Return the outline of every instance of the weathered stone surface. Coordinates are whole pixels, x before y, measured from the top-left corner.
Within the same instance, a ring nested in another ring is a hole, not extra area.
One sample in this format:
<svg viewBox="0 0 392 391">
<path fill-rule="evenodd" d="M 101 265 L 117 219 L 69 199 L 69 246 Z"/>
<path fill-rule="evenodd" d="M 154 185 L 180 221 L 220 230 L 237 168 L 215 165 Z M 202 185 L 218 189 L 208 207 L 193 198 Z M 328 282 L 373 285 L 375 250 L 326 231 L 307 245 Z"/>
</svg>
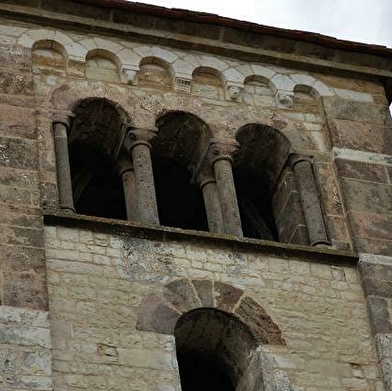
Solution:
<svg viewBox="0 0 392 391">
<path fill-rule="evenodd" d="M 29 15 L 28 7 L 19 7 L 18 13 L 27 12 L 24 21 L 12 22 L 12 12 L 1 22 L 0 69 L 0 163 L 4 168 L 0 173 L 0 233 L 0 302 L 17 306 L 45 309 L 47 305 L 45 279 L 49 284 L 55 389 L 175 391 L 180 388 L 173 333 L 182 313 L 191 313 L 202 307 L 236 318 L 258 338 L 260 358 L 242 349 L 243 334 L 229 325 L 222 355 L 236 374 L 241 369 L 249 375 L 238 390 L 265 389 L 320 391 L 329 390 L 384 390 L 376 367 L 379 360 L 388 386 L 390 369 L 391 278 L 389 269 L 383 266 L 364 271 L 361 288 L 355 267 L 335 264 L 332 250 L 309 251 L 306 261 L 292 254 L 308 254 L 297 246 L 259 243 L 246 239 L 229 239 L 204 232 L 193 236 L 165 227 L 135 228 L 131 237 L 120 228 L 117 236 L 90 231 L 87 220 L 83 230 L 48 226 L 44 244 L 41 235 L 40 203 L 58 205 L 52 127 L 53 108 L 69 114 L 80 100 L 93 97 L 105 98 L 130 116 L 119 124 L 125 127 L 155 127 L 164 113 L 190 112 L 204 123 L 206 147 L 212 138 L 232 139 L 245 124 L 262 124 L 280 132 L 280 141 L 288 150 L 313 155 L 314 171 L 333 248 L 350 248 L 349 218 L 356 249 L 390 254 L 392 246 L 390 217 L 392 213 L 390 154 L 392 150 L 391 126 L 384 86 L 373 76 L 367 80 L 366 72 L 384 72 L 385 85 L 391 61 L 382 55 L 351 53 L 329 46 L 279 37 L 210 24 L 208 17 L 201 23 L 174 18 L 127 11 L 72 1 L 3 0 L 8 9 L 21 5 L 42 7 L 39 20 Z M 0 389 L 23 391 L 52 389 L 48 321 L 30 316 L 20 320 L 20 312 L 0 317 Z M 307 244 L 308 239 L 295 182 L 285 163 L 285 153 L 270 156 L 278 166 L 273 175 L 281 178 L 267 189 L 274 192 L 272 206 L 281 239 L 285 242 Z M 217 336 L 221 327 L 204 323 L 203 327 L 192 327 L 190 338 L 206 348 L 214 331 Z M 329 141 L 336 147 L 363 153 L 358 157 L 374 164 L 365 164 L 341 158 L 333 165 Z M 173 137 L 174 154 L 180 160 L 195 151 Z M 237 101 L 231 100 L 226 81 L 247 84 Z M 368 296 L 369 316 L 373 332 L 380 336 L 378 358 L 371 338 L 363 292 Z M 161 67 L 165 76 L 148 85 L 148 67 Z M 189 140 L 195 132 L 192 121 L 178 121 L 175 131 L 186 130 Z M 206 79 L 194 77 L 192 91 L 189 87 L 195 68 L 215 69 Z M 188 89 L 180 91 L 172 88 L 172 79 L 188 81 Z M 349 76 L 351 65 L 361 66 L 361 79 Z M 331 75 L 334 63 L 346 70 L 345 77 Z M 271 172 L 270 167 L 262 167 L 256 186 Z M 31 73 L 31 46 L 40 41 L 34 52 L 33 77 Z M 267 137 L 262 146 L 267 150 L 277 150 Z M 140 65 L 145 76 L 130 77 Z M 93 135 L 92 126 L 85 124 L 86 139 Z M 200 162 L 196 160 L 185 167 L 192 172 Z M 102 133 L 111 139 L 111 128 L 103 126 Z M 310 89 L 324 97 L 320 100 L 309 94 Z M 67 23 L 67 31 L 62 31 L 59 17 Z M 78 21 L 78 31 L 71 31 L 75 17 Z M 112 67 L 110 79 L 102 64 Z M 159 154 L 153 144 L 151 152 L 154 159 Z M 261 151 L 255 146 L 254 160 Z M 93 60 L 96 54 L 109 57 Z M 268 54 L 268 63 L 264 63 L 263 54 Z M 290 107 L 294 91 L 294 110 Z M 20 42 L 24 46 L 3 43 Z M 46 254 L 46 276 L 43 246 Z M 241 365 L 234 359 L 242 357 Z"/>
<path fill-rule="evenodd" d="M 5 305 L 35 309 L 47 309 L 47 303 L 46 278 L 45 274 L 40 274 L 25 272 L 19 273 L 4 273 L 3 294 L 3 304 Z"/>
<path fill-rule="evenodd" d="M 282 338 L 280 329 L 273 321 L 264 309 L 260 306 L 250 297 L 246 297 L 241 300 L 240 306 L 234 311 L 244 323 L 247 324 L 256 340 L 264 343 L 268 343 L 276 345 L 286 345 L 286 341 Z"/>
<path fill-rule="evenodd" d="M 388 108 L 387 106 L 356 102 L 334 97 L 332 98 L 324 98 L 323 101 L 326 111 L 330 117 L 342 120 L 348 120 L 369 123 L 376 125 L 383 125 L 388 126 L 390 123 Z"/>
<path fill-rule="evenodd" d="M 388 309 L 386 300 L 382 298 L 378 297 L 369 297 L 366 299 L 368 311 L 370 315 L 371 327 L 373 335 L 380 333 L 390 333 L 392 330 L 392 326 L 390 321 L 390 317 Z"/>
<path fill-rule="evenodd" d="M 138 316 L 137 327 L 139 330 L 150 331 L 166 334 L 173 334 L 176 323 L 180 316 L 180 312 L 177 312 L 161 299 L 155 295 L 151 295 L 143 301 L 140 307 Z"/>
<path fill-rule="evenodd" d="M 346 119 L 335 119 L 330 121 L 330 127 L 333 146 L 343 148 L 353 149 L 371 152 L 384 153 L 390 153 L 392 150 L 392 136 L 390 133 L 389 128 L 382 123 L 370 120 L 369 123 L 362 123 L 360 118 L 354 116 L 348 120 Z M 382 122 L 386 122 L 386 120 L 382 120 Z"/>
<path fill-rule="evenodd" d="M 214 287 L 214 294 L 217 305 L 217 307 L 228 312 L 232 312 L 234 307 L 241 297 L 243 293 L 243 291 L 230 285 L 218 282 L 215 282 Z"/>
<path fill-rule="evenodd" d="M 9 94 L 14 94 L 33 95 L 33 79 L 31 74 L 26 74 L 16 73 L 9 71 L 7 71 L 0 69 L 0 93 Z"/>
<path fill-rule="evenodd" d="M 195 308 L 199 307 L 201 304 L 197 297 L 193 288 L 190 281 L 184 280 L 178 280 L 170 283 L 165 286 L 165 290 L 164 295 L 167 300 L 180 312 L 185 312 Z"/>
<path fill-rule="evenodd" d="M 0 137 L 0 164 L 7 167 L 11 167 L 25 169 L 37 168 L 37 156 L 36 145 L 34 141 L 30 141 L 19 139 L 12 139 Z"/>
<path fill-rule="evenodd" d="M 381 182 L 385 183 L 388 182 L 387 171 L 388 167 L 380 165 L 374 164 L 370 164 L 363 162 L 342 159 L 338 158 L 339 159 L 335 159 L 335 163 L 338 169 L 339 176 L 344 177 L 356 179 L 363 180 L 371 182 Z"/>
<path fill-rule="evenodd" d="M 380 239 L 391 240 L 392 224 L 392 215 L 386 215 L 370 213 L 351 213 L 350 216 L 352 226 L 356 235 L 366 238 L 375 238 Z"/>
<path fill-rule="evenodd" d="M 12 45 L 0 44 L 0 50 L 2 54 L 0 61 L 0 67 L 13 69 L 14 71 L 18 70 L 23 72 L 30 71 L 31 63 L 31 53 L 29 49 L 19 45 Z"/>
<path fill-rule="evenodd" d="M 382 214 L 388 213 L 392 213 L 392 186 L 389 184 L 382 184 L 349 179 L 342 179 L 342 186 L 346 203 L 349 210 L 353 211 Z"/>
<path fill-rule="evenodd" d="M 214 300 L 212 290 L 212 282 L 208 280 L 193 280 L 192 283 L 200 300 L 203 307 L 213 307 L 214 305 Z"/>
</svg>

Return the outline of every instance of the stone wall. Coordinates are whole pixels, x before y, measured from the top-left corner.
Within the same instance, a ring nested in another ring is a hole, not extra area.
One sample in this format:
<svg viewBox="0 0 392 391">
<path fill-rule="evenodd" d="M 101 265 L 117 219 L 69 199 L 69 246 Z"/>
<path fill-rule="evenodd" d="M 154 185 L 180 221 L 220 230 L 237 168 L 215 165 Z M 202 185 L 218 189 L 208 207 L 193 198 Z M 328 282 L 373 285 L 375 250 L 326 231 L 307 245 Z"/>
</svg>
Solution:
<svg viewBox="0 0 392 391">
<path fill-rule="evenodd" d="M 35 105 L 30 50 L 18 45 L 1 43 L 0 48 L 1 53 L 0 64 L 0 115 L 1 119 L 0 132 L 0 195 L 1 199 L 0 212 L 2 218 L 0 224 L 0 302 L 5 305 L 42 309 L 47 309 L 47 297 L 45 285 L 45 269 L 43 245 L 42 214 L 40 207 L 40 181 L 37 146 L 37 130 L 35 118 Z"/>
<path fill-rule="evenodd" d="M 262 343 L 253 362 L 265 369 L 265 379 L 299 391 L 332 390 L 383 390 L 378 363 L 387 389 L 391 388 L 391 329 L 390 258 L 392 217 L 391 152 L 391 120 L 383 80 L 390 77 L 390 54 L 375 54 L 373 48 L 357 54 L 338 43 L 336 49 L 316 43 L 217 26 L 206 29 L 205 24 L 67 1 L 4 0 L 0 2 L 0 215 L 0 388 L 7 390 L 51 390 L 50 349 L 53 338 L 54 390 L 88 389 L 174 391 L 180 387 L 173 334 L 156 329 L 143 305 L 154 295 L 156 303 L 168 305 L 160 320 L 174 324 L 169 315 L 184 313 L 164 296 L 169 284 L 187 280 L 195 293 L 199 285 L 207 286 L 213 307 L 235 313 L 248 298 L 270 317 L 281 333 L 284 344 Z M 167 240 L 164 227 L 155 227 L 161 234 L 148 240 L 145 234 L 117 235 L 89 228 L 95 221 L 86 218 L 85 229 L 48 226 L 43 238 L 42 207 L 58 213 L 58 182 L 53 137 L 53 119 L 59 115 L 71 118 L 78 103 L 87 98 L 105 99 L 121 109 L 134 127 L 153 129 L 165 113 L 179 111 L 196 116 L 209 128 L 211 138 L 234 141 L 239 131 L 250 124 L 262 125 L 258 130 L 272 129 L 287 139 L 291 153 L 308 158 L 331 250 L 309 251 L 291 244 L 309 244 L 309 222 L 305 221 L 299 188 L 292 167 L 283 161 L 271 190 L 273 210 L 280 240 L 288 245 L 270 244 L 275 252 L 240 247 L 248 240 L 237 240 L 207 234 L 195 242 L 184 234 Z M 341 249 L 361 253 L 361 282 L 354 264 L 343 265 L 337 261 Z M 51 338 L 49 328 L 46 278 L 49 285 Z M 206 304 L 198 291 L 194 306 Z M 245 383 L 249 385 L 254 374 L 249 366 Z M 233 296 L 240 291 L 240 298 L 234 302 Z"/>
<path fill-rule="evenodd" d="M 284 371 L 295 390 L 383 390 L 377 367 L 377 360 L 366 315 L 366 308 L 356 266 L 343 266 L 296 259 L 284 259 L 255 252 L 239 252 L 213 245 L 198 246 L 186 241 L 155 241 L 61 227 L 46 227 L 47 261 L 53 347 L 54 382 L 56 390 L 87 389 L 104 388 L 108 390 L 126 389 L 180 389 L 173 336 L 149 331 L 140 331 L 136 324 L 146 309 L 144 300 L 153 294 L 158 298 L 164 295 L 164 288 L 169 282 L 181 280 L 207 281 L 216 284 L 213 307 L 223 307 L 230 296 L 227 291 L 220 291 L 219 284 L 223 283 L 242 291 L 264 308 L 281 330 L 286 346 L 269 344 L 261 346 L 263 352 L 273 363 L 274 367 Z M 161 309 L 155 316 L 164 317 L 166 312 Z M 162 324 L 165 319 L 157 318 L 155 323 Z"/>
<path fill-rule="evenodd" d="M 52 391 L 52 370 L 51 343 L 49 313 L 44 311 L 24 309 L 8 306 L 0 306 L 0 389 L 4 391 L 18 390 L 23 391 L 31 390 Z"/>
</svg>

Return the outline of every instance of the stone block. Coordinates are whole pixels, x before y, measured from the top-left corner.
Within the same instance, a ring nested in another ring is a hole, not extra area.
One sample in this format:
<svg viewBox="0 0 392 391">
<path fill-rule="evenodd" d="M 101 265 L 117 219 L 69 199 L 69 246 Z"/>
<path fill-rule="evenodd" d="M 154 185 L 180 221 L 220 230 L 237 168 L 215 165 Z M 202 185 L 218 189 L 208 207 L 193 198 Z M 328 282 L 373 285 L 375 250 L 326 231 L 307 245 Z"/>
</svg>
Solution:
<svg viewBox="0 0 392 391">
<path fill-rule="evenodd" d="M 8 138 L 0 137 L 0 164 L 7 167 L 11 167 L 25 169 L 33 169 L 37 167 L 37 151 L 35 142 L 19 139 L 12 139 Z"/>
<path fill-rule="evenodd" d="M 390 317 L 389 315 L 387 303 L 385 299 L 377 297 L 367 297 L 366 301 L 367 303 L 368 313 L 370 318 L 370 322 L 373 335 L 381 333 L 392 333 L 392 326 L 390 322 Z"/>
<path fill-rule="evenodd" d="M 388 333 L 389 334 L 378 334 L 375 338 L 377 351 L 380 358 L 381 359 L 392 359 L 392 334 Z"/>
<path fill-rule="evenodd" d="M 368 93 L 355 91 L 344 89 L 335 88 L 334 90 L 337 96 L 341 98 L 353 101 L 360 102 L 369 103 L 373 103 L 373 99 L 372 95 Z"/>
<path fill-rule="evenodd" d="M 203 307 L 213 307 L 214 305 L 214 299 L 212 293 L 212 282 L 207 280 L 193 280 L 193 285 L 200 300 Z"/>
<path fill-rule="evenodd" d="M 14 70 L 12 71 L 30 72 L 31 66 L 31 52 L 29 48 L 26 48 L 19 45 L 12 45 L 0 44 L 0 51 L 2 54 L 0 60 L 0 68 L 6 68 Z"/>
<path fill-rule="evenodd" d="M 0 93 L 8 94 L 12 94 L 33 95 L 33 81 L 32 74 L 26 74 L 19 72 L 15 72 L 11 70 L 0 69 Z"/>
<path fill-rule="evenodd" d="M 181 312 L 185 312 L 191 309 L 199 307 L 201 303 L 200 303 L 190 282 L 186 280 L 176 280 L 166 285 L 164 293 L 165 298 L 176 308 Z"/>
<path fill-rule="evenodd" d="M 46 278 L 45 274 L 40 274 L 24 272 L 22 273 L 4 273 L 3 302 L 4 305 L 46 310 L 48 306 L 48 302 L 46 286 Z"/>
<path fill-rule="evenodd" d="M 388 167 L 383 165 L 374 164 L 370 164 L 365 162 L 342 159 L 343 158 L 336 158 L 335 163 L 340 177 L 350 178 L 363 180 L 371 182 L 388 182 L 388 178 L 386 172 Z"/>
<path fill-rule="evenodd" d="M 0 134 L 9 137 L 20 137 L 28 139 L 36 139 L 35 111 L 33 109 L 21 107 L 7 105 L 3 104 L 4 105 L 0 105 L 0 116 L 2 120 L 0 124 Z"/>
<path fill-rule="evenodd" d="M 217 307 L 225 311 L 232 312 L 233 309 L 238 301 L 241 297 L 244 292 L 240 289 L 236 288 L 231 285 L 219 282 L 215 282 L 214 286 L 215 296 Z"/>
<path fill-rule="evenodd" d="M 341 181 L 347 208 L 350 211 L 363 212 L 381 214 L 392 214 L 392 185 L 354 180 L 352 179 L 343 179 Z"/>
<path fill-rule="evenodd" d="M 45 271 L 45 263 L 44 250 L 40 248 L 28 247 L 24 246 L 0 245 L 0 267 L 4 272 L 9 270 L 21 272 L 28 271 L 33 271 L 41 273 Z"/>
<path fill-rule="evenodd" d="M 262 343 L 268 343 L 276 345 L 286 345 L 286 341 L 282 338 L 280 329 L 273 321 L 264 309 L 259 305 L 250 297 L 244 297 L 241 301 L 239 306 L 236 308 L 235 313 L 249 328 L 256 340 Z"/>
<path fill-rule="evenodd" d="M 381 105 L 377 105 L 369 103 L 355 102 L 341 98 L 329 97 L 327 98 L 323 98 L 324 106 L 328 116 L 332 118 L 344 120 L 348 120 L 381 125 L 388 126 L 390 123 L 390 116 L 388 106 Z"/>
<path fill-rule="evenodd" d="M 359 122 L 361 120 L 353 118 L 352 120 L 340 119 L 331 120 L 329 124 L 331 133 L 333 146 L 340 148 L 344 148 L 370 152 L 385 153 L 391 153 L 392 149 L 392 136 L 388 127 L 383 125 L 366 124 Z"/>
<path fill-rule="evenodd" d="M 354 236 L 355 247 L 358 252 L 367 253 L 371 253 L 383 255 L 390 255 L 392 246 L 392 240 L 382 240 L 373 238 L 367 239 L 369 238 L 356 237 Z"/>
<path fill-rule="evenodd" d="M 392 230 L 392 215 L 387 215 L 371 213 L 350 213 L 350 219 L 353 231 L 354 231 L 355 235 L 366 238 L 374 238 L 379 239 L 392 240 L 391 234 Z"/>
<path fill-rule="evenodd" d="M 42 248 L 44 244 L 43 237 L 43 233 L 42 229 L 21 227 L 19 226 L 8 226 L 2 225 L 2 232 L 0 232 L 0 243 L 5 244 L 9 244 L 27 246 Z"/>
<path fill-rule="evenodd" d="M 151 295 L 144 299 L 139 308 L 139 312 L 136 326 L 138 330 L 149 331 L 165 334 L 174 334 L 175 325 L 180 317 L 180 313 L 177 312 L 159 297 L 155 295 Z"/>
</svg>

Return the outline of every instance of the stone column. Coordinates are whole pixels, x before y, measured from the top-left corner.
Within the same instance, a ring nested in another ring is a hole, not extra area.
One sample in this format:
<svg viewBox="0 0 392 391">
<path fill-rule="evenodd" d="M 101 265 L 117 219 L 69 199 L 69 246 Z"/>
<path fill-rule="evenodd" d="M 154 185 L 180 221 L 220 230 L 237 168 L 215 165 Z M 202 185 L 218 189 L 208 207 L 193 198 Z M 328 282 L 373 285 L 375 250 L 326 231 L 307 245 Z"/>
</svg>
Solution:
<svg viewBox="0 0 392 391">
<path fill-rule="evenodd" d="M 134 221 L 137 220 L 137 205 L 136 186 L 136 182 L 134 170 L 132 162 L 128 152 L 124 151 L 124 153 L 120 153 L 120 156 L 117 163 L 118 171 L 123 183 L 124 196 L 127 215 L 127 219 L 130 221 Z"/>
<path fill-rule="evenodd" d="M 60 208 L 68 211 L 75 212 L 73 200 L 72 184 L 69 159 L 68 146 L 68 131 L 70 123 L 69 118 L 66 114 L 56 114 L 53 120 L 54 146 L 55 150 L 57 174 L 57 180 L 59 203 Z"/>
<path fill-rule="evenodd" d="M 200 182 L 200 187 L 203 193 L 204 204 L 205 206 L 208 224 L 209 230 L 210 232 L 219 233 L 225 233 L 224 225 L 220 203 L 219 194 L 216 181 L 212 178 L 207 178 Z"/>
<path fill-rule="evenodd" d="M 156 137 L 157 129 L 133 129 L 129 131 L 124 142 L 124 145 L 131 154 L 132 158 L 135 179 L 136 197 L 136 205 L 137 219 L 143 223 L 154 224 L 159 225 L 159 220 L 154 180 L 151 157 L 150 151 L 151 147 L 150 141 Z"/>
<path fill-rule="evenodd" d="M 315 180 L 312 167 L 312 159 L 306 156 L 292 155 L 290 157 L 290 163 L 295 175 L 298 184 L 301 202 L 304 215 L 307 226 L 310 243 L 311 246 L 321 246 L 330 245 L 326 229 Z"/>
<path fill-rule="evenodd" d="M 215 175 L 224 226 L 225 233 L 237 236 L 238 237 L 242 237 L 243 235 L 239 210 L 233 175 L 232 170 L 232 166 L 233 162 L 232 155 L 237 152 L 239 144 L 235 141 L 231 142 L 224 142 L 213 140 L 210 147 L 210 160 Z"/>
</svg>

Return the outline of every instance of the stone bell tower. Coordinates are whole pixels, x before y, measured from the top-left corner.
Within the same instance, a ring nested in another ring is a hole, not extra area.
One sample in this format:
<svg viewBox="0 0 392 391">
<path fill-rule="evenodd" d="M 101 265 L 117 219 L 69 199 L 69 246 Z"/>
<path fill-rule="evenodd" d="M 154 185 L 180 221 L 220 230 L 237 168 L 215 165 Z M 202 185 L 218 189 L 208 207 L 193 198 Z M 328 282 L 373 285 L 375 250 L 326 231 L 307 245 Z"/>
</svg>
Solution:
<svg viewBox="0 0 392 391">
<path fill-rule="evenodd" d="M 0 301 L 0 389 L 6 391 L 128 391 L 262 390 L 267 391 L 381 391 L 392 390 L 392 123 L 390 113 L 392 70 L 392 49 L 343 41 L 315 34 L 267 27 L 202 13 L 168 9 L 118 0 L 0 0 Z"/>
</svg>

